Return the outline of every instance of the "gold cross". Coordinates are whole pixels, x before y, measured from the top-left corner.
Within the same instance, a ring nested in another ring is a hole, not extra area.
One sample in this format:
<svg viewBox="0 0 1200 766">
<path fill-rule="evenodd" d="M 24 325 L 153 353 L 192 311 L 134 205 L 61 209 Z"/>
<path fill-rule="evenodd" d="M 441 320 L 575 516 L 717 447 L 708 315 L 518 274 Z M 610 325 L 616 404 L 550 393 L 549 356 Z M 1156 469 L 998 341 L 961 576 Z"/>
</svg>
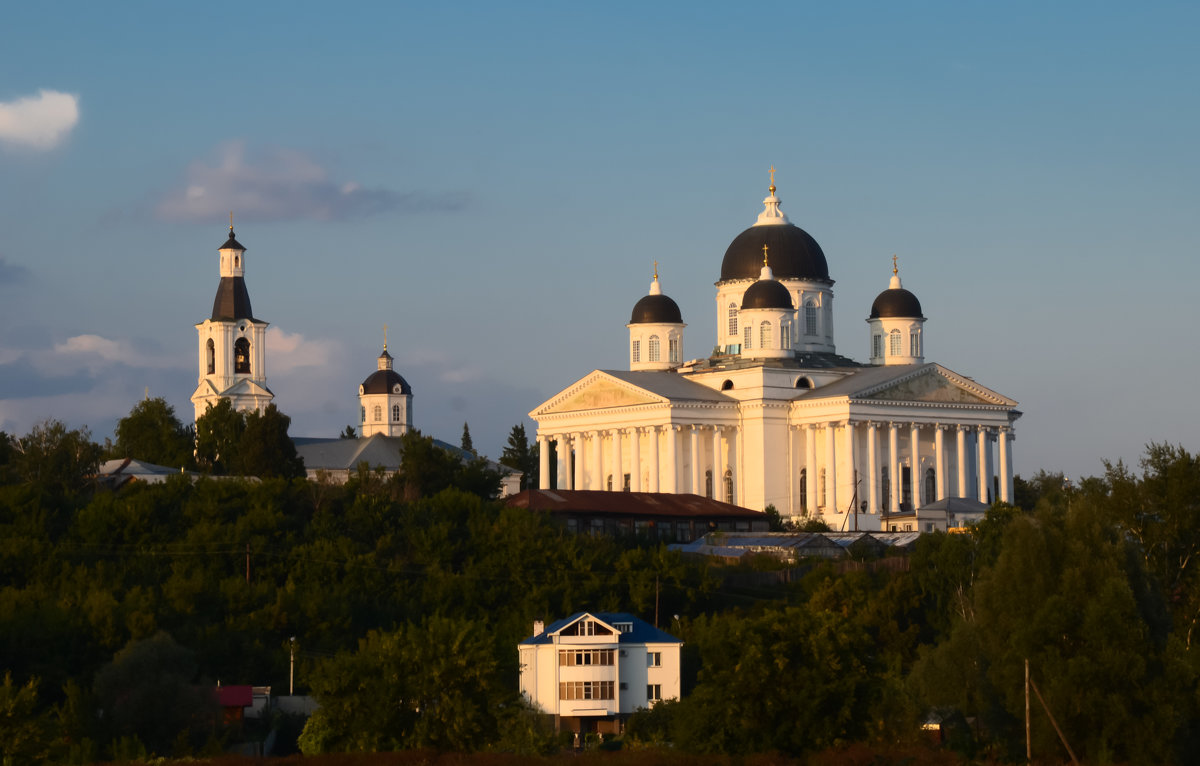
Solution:
<svg viewBox="0 0 1200 766">
<path fill-rule="evenodd" d="M 383 347 L 385 352 L 387 349 L 387 332 L 388 326 L 386 323 L 383 325 L 384 341 Z"/>
<path fill-rule="evenodd" d="M 897 257 L 894 253 L 893 258 L 893 274 L 898 275 Z"/>
<path fill-rule="evenodd" d="M 233 213 L 234 212 L 230 211 L 230 222 L 229 227 L 231 234 L 233 231 Z"/>
<path fill-rule="evenodd" d="M 658 263 L 656 259 L 654 262 L 654 280 L 657 281 L 658 279 Z"/>
<path fill-rule="evenodd" d="M 774 178 L 776 170 L 772 165 L 769 170 L 770 174 L 770 183 L 773 188 L 775 184 Z"/>
<path fill-rule="evenodd" d="M 763 256 L 764 254 L 763 263 L 764 267 L 768 266 L 768 245 L 764 244 L 763 247 Z"/>
</svg>

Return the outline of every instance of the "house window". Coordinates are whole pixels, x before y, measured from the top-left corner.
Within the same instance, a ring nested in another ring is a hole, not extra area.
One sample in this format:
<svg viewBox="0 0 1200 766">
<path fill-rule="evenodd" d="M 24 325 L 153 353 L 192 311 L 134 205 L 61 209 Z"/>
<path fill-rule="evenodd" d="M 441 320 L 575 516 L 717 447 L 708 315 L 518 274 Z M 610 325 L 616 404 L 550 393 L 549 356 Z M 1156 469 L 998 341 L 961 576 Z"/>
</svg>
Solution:
<svg viewBox="0 0 1200 766">
<path fill-rule="evenodd" d="M 889 356 L 897 356 L 901 355 L 902 351 L 901 335 L 900 331 L 893 329 L 889 336 Z"/>
<path fill-rule="evenodd" d="M 912 331 L 910 334 L 910 355 L 915 357 L 920 356 L 920 335 L 919 331 Z"/>
<path fill-rule="evenodd" d="M 927 522 L 925 530 L 927 533 L 931 533 L 935 531 L 936 527 L 935 522 Z"/>
<path fill-rule="evenodd" d="M 620 633 L 631 633 L 633 629 L 633 625 L 632 622 L 614 622 L 613 625 Z"/>
<path fill-rule="evenodd" d="M 799 497 L 799 504 L 802 509 L 807 509 L 808 505 L 807 468 L 801 468 L 799 478 L 800 482 Z"/>
<path fill-rule="evenodd" d="M 393 405 L 392 410 L 392 419 L 395 423 L 400 421 L 400 409 L 399 405 Z"/>
<path fill-rule="evenodd" d="M 373 413 L 374 421 L 379 423 L 382 419 L 382 407 L 379 405 L 375 405 L 373 409 Z"/>
<path fill-rule="evenodd" d="M 613 632 L 605 626 L 592 620 L 580 620 L 562 631 L 561 635 L 574 636 L 582 636 L 613 635 Z"/>
<path fill-rule="evenodd" d="M 872 338 L 872 357 L 878 358 L 883 356 L 883 348 L 882 335 L 876 333 Z"/>
<path fill-rule="evenodd" d="M 817 336 L 817 309 L 813 301 L 809 300 L 805 305 L 804 310 L 804 327 L 805 335 L 813 337 Z"/>
<path fill-rule="evenodd" d="M 208 339 L 206 343 L 207 374 L 215 374 L 215 348 L 213 339 Z"/>
<path fill-rule="evenodd" d="M 662 700 L 661 684 L 647 684 L 647 698 L 648 702 L 656 702 Z"/>
<path fill-rule="evenodd" d="M 648 350 L 648 361 L 652 362 L 656 362 L 660 361 L 660 341 L 658 335 L 653 335 L 649 337 Z"/>
<path fill-rule="evenodd" d="M 728 334 L 732 337 L 736 338 L 738 331 L 737 327 L 738 323 L 737 317 L 738 311 L 736 304 L 730 303 L 728 307 Z"/>
<path fill-rule="evenodd" d="M 614 649 L 570 649 L 559 651 L 559 665 L 567 667 L 574 666 L 612 666 L 614 662 Z"/>
<path fill-rule="evenodd" d="M 769 322 L 763 321 L 760 325 L 760 348 L 767 349 L 772 348 L 771 331 L 771 326 Z"/>
<path fill-rule="evenodd" d="M 748 350 L 752 348 L 751 341 L 751 328 L 747 325 L 744 329 L 744 342 L 743 344 L 745 349 Z"/>
<path fill-rule="evenodd" d="M 733 485 L 733 476 L 731 470 L 727 470 L 724 475 L 725 495 L 725 501 L 730 504 L 734 504 Z"/>
<path fill-rule="evenodd" d="M 705 482 L 706 492 L 705 496 L 711 500 L 713 497 L 713 475 L 711 470 L 706 470 L 705 475 Z"/>
<path fill-rule="evenodd" d="M 632 343 L 632 361 L 636 363 L 640 362 L 640 340 L 633 340 Z"/>
<path fill-rule="evenodd" d="M 678 338 L 669 338 L 669 362 L 679 364 L 681 355 Z"/>
<path fill-rule="evenodd" d="M 243 337 L 238 339 L 234 345 L 235 369 L 235 373 L 242 374 L 251 374 L 250 353 L 250 345 L 249 340 Z"/>
<path fill-rule="evenodd" d="M 614 681 L 577 681 L 575 682 L 563 682 L 559 683 L 561 700 L 614 700 Z"/>
<path fill-rule="evenodd" d="M 647 652 L 647 666 L 656 668 L 662 666 L 662 652 Z"/>
</svg>

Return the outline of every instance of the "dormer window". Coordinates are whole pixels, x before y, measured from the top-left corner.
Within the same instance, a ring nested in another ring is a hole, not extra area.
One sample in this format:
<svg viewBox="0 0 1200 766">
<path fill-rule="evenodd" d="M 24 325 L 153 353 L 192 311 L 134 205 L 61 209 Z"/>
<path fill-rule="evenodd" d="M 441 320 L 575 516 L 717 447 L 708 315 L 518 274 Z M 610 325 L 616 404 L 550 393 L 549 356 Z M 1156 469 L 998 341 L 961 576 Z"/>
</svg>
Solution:
<svg viewBox="0 0 1200 766">
<path fill-rule="evenodd" d="M 602 624 L 594 620 L 586 619 L 577 622 L 569 626 L 562 631 L 561 635 L 570 636 L 598 636 L 613 635 L 612 631 Z"/>
<path fill-rule="evenodd" d="M 633 626 L 631 622 L 616 622 L 612 625 L 621 633 L 629 633 L 633 631 Z"/>
</svg>

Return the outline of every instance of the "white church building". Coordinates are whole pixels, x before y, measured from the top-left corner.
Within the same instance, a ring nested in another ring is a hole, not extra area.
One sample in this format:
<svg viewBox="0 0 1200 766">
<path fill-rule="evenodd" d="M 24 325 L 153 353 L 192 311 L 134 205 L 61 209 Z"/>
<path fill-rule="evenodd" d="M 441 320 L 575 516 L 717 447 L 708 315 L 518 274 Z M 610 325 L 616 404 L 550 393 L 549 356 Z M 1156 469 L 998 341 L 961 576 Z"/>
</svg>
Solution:
<svg viewBox="0 0 1200 766">
<path fill-rule="evenodd" d="M 903 287 L 894 258 L 890 283 L 873 302 L 868 317 L 868 363 L 837 354 L 833 326 L 833 284 L 826 258 L 817 242 L 782 213 L 772 171 L 769 194 L 755 224 L 736 236 L 725 252 L 716 286 L 716 350 L 710 358 L 683 362 L 684 323 L 677 303 L 662 292 L 656 269 L 648 294 L 637 302 L 627 325 L 629 370 L 594 370 L 529 413 L 538 425 L 541 488 L 693 493 L 760 510 L 773 505 L 785 518 L 819 518 L 839 530 L 879 530 L 889 514 L 910 513 L 928 503 L 959 497 L 982 502 L 1012 501 L 1012 446 L 1017 402 L 939 364 L 926 361 L 925 318 L 918 297 Z"/>
</svg>

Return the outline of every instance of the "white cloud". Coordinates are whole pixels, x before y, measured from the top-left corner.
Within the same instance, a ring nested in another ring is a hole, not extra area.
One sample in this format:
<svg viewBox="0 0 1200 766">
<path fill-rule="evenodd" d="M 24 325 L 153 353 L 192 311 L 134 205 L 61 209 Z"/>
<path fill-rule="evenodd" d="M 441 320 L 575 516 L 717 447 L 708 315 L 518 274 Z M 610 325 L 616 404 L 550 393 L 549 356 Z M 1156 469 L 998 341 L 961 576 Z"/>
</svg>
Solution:
<svg viewBox="0 0 1200 766">
<path fill-rule="evenodd" d="M 285 373 L 299 368 L 314 367 L 327 367 L 335 358 L 335 343 L 330 340 L 311 340 L 298 333 L 290 334 L 275 326 L 267 328 L 268 376 Z"/>
<path fill-rule="evenodd" d="M 48 150 L 58 145 L 79 121 L 78 95 L 43 89 L 35 96 L 29 96 L 6 102 L 0 102 L 0 142 L 38 150 Z"/>
<path fill-rule="evenodd" d="M 328 170 L 300 151 L 283 148 L 271 148 L 257 152 L 249 152 L 244 141 L 237 140 L 220 145 L 212 159 L 194 161 L 189 165 L 183 182 L 161 200 L 157 207 L 159 217 L 169 220 L 211 220 L 233 210 L 240 218 L 252 220 L 339 220 L 389 212 L 445 211 L 459 209 L 466 203 L 462 194 L 433 195 L 416 192 L 399 192 L 384 188 L 369 189 L 356 182 L 333 180 Z"/>
<path fill-rule="evenodd" d="M 96 372 L 118 364 L 134 367 L 163 369 L 177 367 L 181 361 L 179 357 L 147 352 L 140 349 L 138 344 L 125 339 L 115 340 L 92 334 L 83 334 L 68 338 L 65 342 L 55 344 L 52 353 L 38 352 L 31 354 L 31 361 L 34 366 L 50 375 L 55 370 L 67 370 L 78 367 Z"/>
</svg>

